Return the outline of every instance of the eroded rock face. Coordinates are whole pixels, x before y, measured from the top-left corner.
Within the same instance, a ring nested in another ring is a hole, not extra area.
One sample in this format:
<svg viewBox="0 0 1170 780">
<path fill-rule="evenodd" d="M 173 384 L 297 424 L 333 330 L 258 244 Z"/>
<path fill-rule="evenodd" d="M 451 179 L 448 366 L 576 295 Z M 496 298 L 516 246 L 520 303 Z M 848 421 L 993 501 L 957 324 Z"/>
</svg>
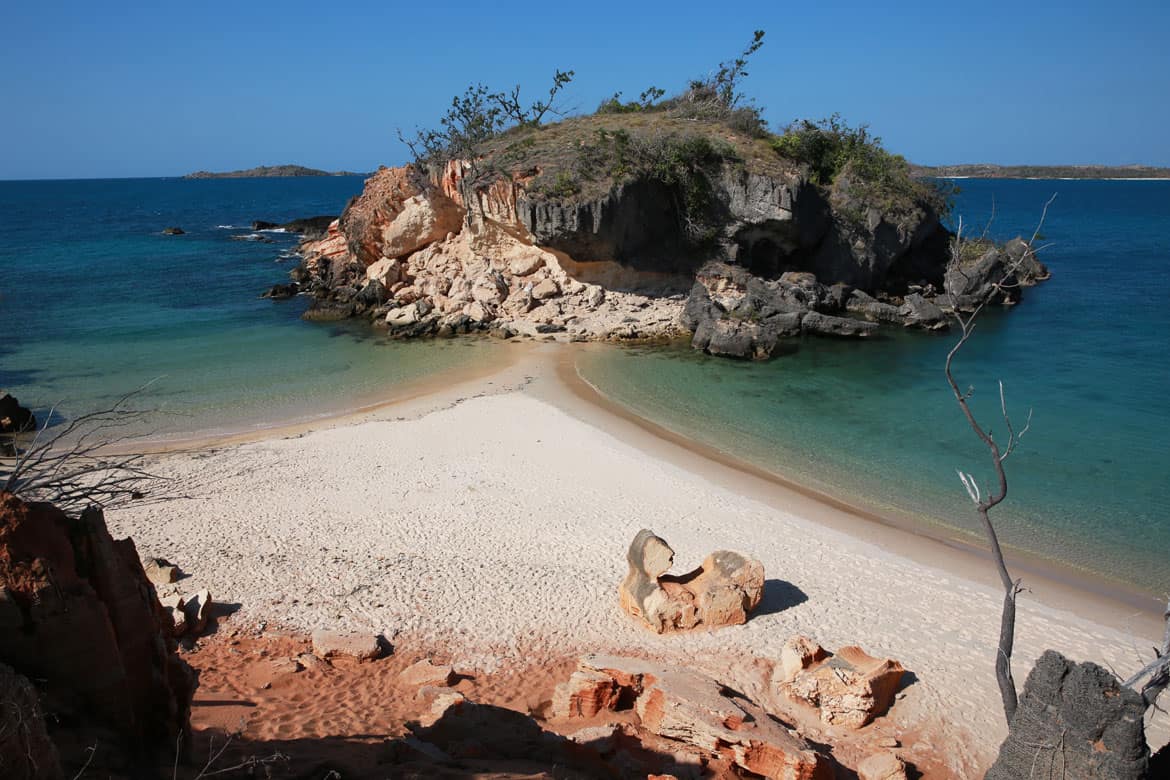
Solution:
<svg viewBox="0 0 1170 780">
<path fill-rule="evenodd" d="M 173 746 L 178 733 L 187 729 L 193 683 L 190 668 L 176 655 L 170 616 L 157 601 L 131 540 L 112 540 L 99 510 L 86 510 L 80 518 L 70 518 L 49 504 L 24 502 L 10 494 L 0 493 L 0 660 L 34 680 L 42 681 L 48 710 L 70 722 L 95 723 L 118 734 L 131 752 Z"/>
<path fill-rule="evenodd" d="M 699 568 L 685 575 L 671 576 L 666 574 L 673 563 L 673 551 L 666 542 L 645 528 L 638 533 L 628 549 L 629 571 L 619 590 L 622 608 L 659 633 L 703 627 L 743 624 L 762 598 L 765 580 L 763 566 L 757 561 L 730 551 L 718 551 L 708 556 Z"/>
<path fill-rule="evenodd" d="M 1050 649 L 1040 657 L 1027 678 L 1018 707 L 996 761 L 986 775 L 987 780 L 1005 780 L 1023 777 L 1077 780 L 1136 780 L 1147 776 L 1150 753 L 1145 737 L 1143 719 L 1146 707 L 1139 693 L 1122 686 L 1111 672 L 1093 663 L 1075 663 Z"/>
<path fill-rule="evenodd" d="M 566 718 L 591 717 L 604 710 L 633 709 L 639 727 L 662 738 L 678 741 L 704 752 L 729 754 L 733 763 L 741 769 L 770 778 L 832 778 L 832 763 L 750 700 L 731 691 L 712 678 L 686 669 L 637 659 L 600 655 L 584 655 L 570 680 L 559 688 L 554 699 L 553 717 Z"/>
<path fill-rule="evenodd" d="M 904 672 L 902 665 L 895 660 L 875 658 L 865 653 L 860 647 L 850 646 L 840 648 L 835 655 L 828 653 L 808 637 L 796 636 L 787 641 L 773 677 L 773 688 L 779 693 L 818 709 L 822 721 L 826 724 L 860 728 L 888 710 L 892 703 Z"/>
</svg>

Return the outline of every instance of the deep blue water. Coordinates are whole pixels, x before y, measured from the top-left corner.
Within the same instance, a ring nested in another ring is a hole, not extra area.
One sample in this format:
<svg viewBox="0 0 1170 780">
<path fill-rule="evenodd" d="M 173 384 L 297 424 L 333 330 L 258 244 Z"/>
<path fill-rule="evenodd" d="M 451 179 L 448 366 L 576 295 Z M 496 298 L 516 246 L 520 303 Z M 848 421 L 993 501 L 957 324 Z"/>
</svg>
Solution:
<svg viewBox="0 0 1170 780">
<path fill-rule="evenodd" d="M 141 405 L 167 410 L 150 425 L 171 433 L 247 427 L 344 409 L 361 399 L 384 398 L 395 384 L 487 359 L 490 349 L 468 347 L 470 342 L 383 343 L 366 326 L 311 324 L 298 319 L 308 302 L 303 298 L 276 302 L 257 298 L 265 287 L 288 280 L 294 236 L 267 232 L 274 244 L 232 240 L 232 236 L 249 234 L 252 220 L 280 221 L 320 214 L 337 214 L 362 187 L 362 177 L 212 180 L 156 179 L 0 182 L 0 385 L 41 412 L 56 403 L 64 418 L 88 411 L 157 378 Z M 183 236 L 161 235 L 167 225 L 185 229 Z"/>
<path fill-rule="evenodd" d="M 266 286 L 286 280 L 294 237 L 271 233 L 273 244 L 232 241 L 256 219 L 273 221 L 338 212 L 363 184 L 357 177 L 188 181 L 172 179 L 0 183 L 0 384 L 40 411 L 59 401 L 63 418 L 86 411 L 157 377 L 146 403 L 175 413 L 153 423 L 171 432 L 234 429 L 333 411 L 381 397 L 403 382 L 495 359 L 500 348 L 483 339 L 387 343 L 362 324 L 330 325 L 302 322 L 304 298 L 277 303 L 256 297 Z M 992 235 L 1003 238 L 1031 231 L 1048 196 L 1059 193 L 1044 228 L 1053 280 L 1025 292 L 1024 302 L 1012 310 L 990 312 L 955 367 L 961 382 L 974 386 L 976 412 L 998 430 L 996 380 L 1005 381 L 1010 406 L 1021 419 L 1033 407 L 1033 427 L 1009 462 L 1010 498 L 996 513 L 1008 544 L 1160 593 L 1170 588 L 1170 488 L 1166 477 L 1170 410 L 1162 396 L 1170 385 L 1170 182 L 963 181 L 955 212 L 980 227 L 996 203 Z M 707 358 L 684 347 L 596 348 L 582 356 L 581 373 L 604 392 L 647 418 L 791 477 L 950 534 L 978 539 L 970 505 L 954 473 L 963 467 L 988 485 L 986 455 L 966 427 L 943 381 L 942 362 L 953 336 L 887 330 L 867 343 L 811 339 L 766 364 Z M 167 225 L 181 225 L 187 236 L 161 236 Z"/>
<path fill-rule="evenodd" d="M 995 203 L 994 237 L 1030 236 L 1046 199 L 1057 193 L 1043 230 L 1052 280 L 1026 291 L 1021 305 L 986 316 L 955 365 L 960 383 L 974 386 L 977 415 L 1002 436 L 996 381 L 1002 378 L 1017 424 L 1033 409 L 1032 428 L 1008 462 L 1009 498 L 995 513 L 1008 544 L 1160 593 L 1170 590 L 1170 403 L 1170 182 L 962 180 L 955 213 L 981 229 Z M 799 480 L 851 496 L 889 514 L 936 525 L 946 535 L 977 537 L 977 520 L 954 469 L 974 472 L 985 489 L 990 485 L 988 457 L 966 425 L 944 381 L 943 362 L 954 336 L 885 330 L 882 339 L 863 343 L 822 340 L 802 340 L 795 352 L 764 363 L 731 362 L 679 349 L 619 349 L 591 352 L 579 370 L 602 391 L 649 419 Z"/>
</svg>

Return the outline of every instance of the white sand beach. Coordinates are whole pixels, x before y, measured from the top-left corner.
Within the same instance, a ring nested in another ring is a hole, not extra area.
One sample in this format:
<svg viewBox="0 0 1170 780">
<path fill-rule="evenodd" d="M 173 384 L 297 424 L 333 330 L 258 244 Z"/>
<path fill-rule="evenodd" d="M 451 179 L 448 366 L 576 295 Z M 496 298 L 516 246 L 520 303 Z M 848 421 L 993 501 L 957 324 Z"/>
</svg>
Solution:
<svg viewBox="0 0 1170 780">
<path fill-rule="evenodd" d="M 942 753 L 955 776 L 981 776 L 1006 732 L 992 669 L 1001 600 L 990 566 L 969 554 L 850 516 L 849 512 L 710 459 L 584 400 L 557 373 L 564 346 L 517 347 L 519 359 L 500 372 L 352 418 L 315 423 L 311 430 L 275 431 L 262 438 L 158 455 L 155 465 L 185 497 L 109 512 L 112 533 L 133 536 L 142 555 L 169 558 L 222 602 L 241 605 L 233 620 L 303 631 L 326 627 L 381 631 L 398 646 L 440 646 L 465 667 L 484 670 L 547 663 L 590 651 L 636 654 L 689 663 L 718 676 L 758 658 L 775 659 L 789 636 L 806 633 L 829 649 L 852 643 L 902 662 L 914 678 L 881 726 L 912 738 L 911 754 Z M 715 548 L 737 550 L 763 561 L 768 580 L 764 601 L 748 624 L 707 632 L 658 636 L 646 630 L 619 609 L 616 588 L 626 572 L 625 550 L 636 532 L 645 526 L 666 539 L 676 549 L 676 573 L 691 569 Z M 1138 668 L 1161 632 L 1156 616 L 1086 592 L 1040 586 L 1021 596 L 1014 669 L 1020 687 L 1035 658 L 1047 647 L 1124 672 Z M 1152 747 L 1167 742 L 1167 717 L 1158 715 L 1149 727 Z"/>
</svg>

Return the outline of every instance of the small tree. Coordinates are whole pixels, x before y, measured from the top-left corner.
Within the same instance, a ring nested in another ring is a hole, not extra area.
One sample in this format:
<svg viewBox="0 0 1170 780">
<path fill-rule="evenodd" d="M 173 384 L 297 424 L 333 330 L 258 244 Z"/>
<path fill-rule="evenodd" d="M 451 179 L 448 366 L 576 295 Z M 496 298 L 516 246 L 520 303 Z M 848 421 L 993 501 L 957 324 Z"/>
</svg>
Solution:
<svg viewBox="0 0 1170 780">
<path fill-rule="evenodd" d="M 1018 697 L 1011 669 L 1016 611 L 1016 598 L 1021 591 L 1020 580 L 1013 578 L 1008 569 L 990 512 L 1007 497 L 1008 482 L 1004 464 L 1028 430 L 1031 422 L 1031 412 L 1022 428 L 1015 427 L 1008 412 L 1003 382 L 998 383 L 1001 416 L 1006 429 L 1006 440 L 997 441 L 993 433 L 978 422 L 968 402 L 973 394 L 973 387 L 962 390 L 953 372 L 954 360 L 972 336 L 977 320 L 987 305 L 1006 289 L 1015 285 L 1017 267 L 1031 254 L 1054 196 L 1045 204 L 1040 221 L 1019 260 L 1007 267 L 989 295 L 979 302 L 970 313 L 964 314 L 954 293 L 950 291 L 953 315 L 960 332 L 959 338 L 947 355 L 944 370 L 947 382 L 964 417 L 990 455 L 996 483 L 991 491 L 984 494 L 973 475 L 960 470 L 957 474 L 973 503 L 988 541 L 1004 593 L 995 669 L 1005 717 L 1010 722 L 1017 708 Z M 952 272 L 962 275 L 965 244 L 964 228 L 961 217 L 951 247 L 951 257 L 948 278 Z"/>
</svg>

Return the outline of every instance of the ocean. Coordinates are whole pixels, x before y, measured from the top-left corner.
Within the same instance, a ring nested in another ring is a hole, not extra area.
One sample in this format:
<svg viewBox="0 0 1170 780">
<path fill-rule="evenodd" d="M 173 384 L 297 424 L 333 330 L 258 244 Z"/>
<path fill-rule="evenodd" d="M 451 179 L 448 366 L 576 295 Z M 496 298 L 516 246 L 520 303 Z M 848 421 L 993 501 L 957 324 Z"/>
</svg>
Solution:
<svg viewBox="0 0 1170 780">
<path fill-rule="evenodd" d="M 260 300 L 260 291 L 287 278 L 295 236 L 264 232 L 273 243 L 232 240 L 258 219 L 276 222 L 339 211 L 363 186 L 360 177 L 186 181 L 175 179 L 0 182 L 0 384 L 43 415 L 52 405 L 65 420 L 151 382 L 142 404 L 164 411 L 151 424 L 169 434 L 235 431 L 342 411 L 388 395 L 395 386 L 457 369 L 491 365 L 506 348 L 483 338 L 405 342 L 387 340 L 362 323 L 321 324 L 299 320 L 307 300 Z M 1017 421 L 1032 411 L 1032 428 L 1008 463 L 1009 498 L 995 513 L 1006 544 L 1110 580 L 1158 594 L 1170 589 L 1170 489 L 1166 475 L 1170 413 L 1160 394 L 1170 386 L 1167 341 L 1170 311 L 1170 181 L 964 180 L 954 212 L 981 229 L 994 209 L 993 237 L 1030 234 L 1046 199 L 1058 193 L 1043 230 L 1052 280 L 1027 291 L 1020 306 L 989 312 L 955 365 L 960 382 L 973 387 L 978 417 L 1000 432 L 997 383 L 1001 379 Z M 887 329 L 868 342 L 803 339 L 768 363 L 749 363 L 706 357 L 682 345 L 596 348 L 583 351 L 578 369 L 586 380 L 632 412 L 760 466 L 942 534 L 979 541 L 975 515 L 955 472 L 961 468 L 989 485 L 987 455 L 967 427 L 945 385 L 941 366 L 954 336 Z M 183 227 L 183 236 L 162 236 L 167 226 Z"/>
<path fill-rule="evenodd" d="M 489 364 L 493 346 L 470 341 L 389 342 L 363 323 L 318 324 L 301 321 L 308 298 L 274 301 L 258 298 L 268 286 L 287 281 L 298 236 L 276 232 L 255 233 L 273 243 L 232 239 L 250 235 L 253 219 L 280 223 L 299 217 L 340 213 L 349 198 L 362 191 L 362 176 L 219 180 L 145 179 L 58 181 L 0 181 L 0 209 L 4 226 L 0 267 L 0 385 L 43 415 L 53 404 L 63 419 L 109 404 L 122 395 L 150 383 L 149 391 L 135 400 L 139 406 L 160 410 L 148 423 L 161 434 L 232 432 L 344 411 L 387 396 L 391 387 L 450 369 Z M 181 227 L 185 235 L 162 236 L 167 226 Z"/>
</svg>

